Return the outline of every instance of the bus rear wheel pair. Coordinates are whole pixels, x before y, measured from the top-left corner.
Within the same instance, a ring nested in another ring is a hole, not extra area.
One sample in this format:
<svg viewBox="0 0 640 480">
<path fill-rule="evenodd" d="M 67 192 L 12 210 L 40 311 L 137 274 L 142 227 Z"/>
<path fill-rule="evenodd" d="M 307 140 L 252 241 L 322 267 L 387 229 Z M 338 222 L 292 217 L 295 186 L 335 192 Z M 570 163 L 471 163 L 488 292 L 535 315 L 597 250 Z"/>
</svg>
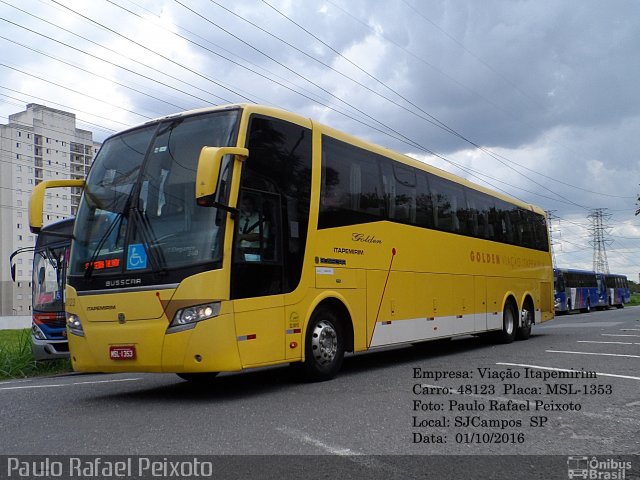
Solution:
<svg viewBox="0 0 640 480">
<path fill-rule="evenodd" d="M 505 305 L 503 313 L 503 326 L 501 331 L 497 332 L 496 337 L 500 343 L 510 343 L 517 339 L 520 340 L 525 340 L 530 337 L 534 316 L 533 306 L 528 301 L 524 306 L 520 314 L 520 319 L 518 322 L 518 317 L 517 308 L 513 301 L 508 301 Z"/>
</svg>

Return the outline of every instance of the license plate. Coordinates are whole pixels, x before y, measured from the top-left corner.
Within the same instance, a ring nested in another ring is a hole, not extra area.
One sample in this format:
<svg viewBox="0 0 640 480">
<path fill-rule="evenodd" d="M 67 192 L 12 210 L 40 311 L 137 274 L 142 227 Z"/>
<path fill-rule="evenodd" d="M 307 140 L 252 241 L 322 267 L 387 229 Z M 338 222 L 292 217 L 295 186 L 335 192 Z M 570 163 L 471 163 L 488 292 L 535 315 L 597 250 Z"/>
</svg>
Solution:
<svg viewBox="0 0 640 480">
<path fill-rule="evenodd" d="M 115 360 L 132 360 L 136 358 L 136 351 L 134 345 L 127 345 L 125 346 L 110 346 L 109 351 L 110 359 Z"/>
</svg>

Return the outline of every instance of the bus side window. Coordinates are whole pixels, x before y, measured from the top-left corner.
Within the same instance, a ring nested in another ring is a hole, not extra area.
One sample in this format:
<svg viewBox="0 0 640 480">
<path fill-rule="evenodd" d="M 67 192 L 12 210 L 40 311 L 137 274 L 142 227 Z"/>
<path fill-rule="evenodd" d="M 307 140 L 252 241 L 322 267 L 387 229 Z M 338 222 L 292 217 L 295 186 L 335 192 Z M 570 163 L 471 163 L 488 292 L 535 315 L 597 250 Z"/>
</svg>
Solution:
<svg viewBox="0 0 640 480">
<path fill-rule="evenodd" d="M 460 232 L 460 220 L 458 216 L 459 209 L 466 209 L 466 202 L 463 191 L 461 186 L 455 184 L 449 180 L 432 175 L 429 179 L 432 197 L 435 203 L 436 217 L 436 228 L 446 231 L 453 232 Z"/>
<path fill-rule="evenodd" d="M 474 237 L 481 237 L 480 233 L 479 222 L 479 216 L 478 209 L 474 200 L 469 198 L 469 194 L 467 197 L 467 208 L 465 216 L 465 224 L 464 230 L 469 234 Z"/>
<path fill-rule="evenodd" d="M 323 136 L 322 142 L 322 183 L 320 213 L 318 222 L 319 228 L 335 227 L 375 221 L 385 218 L 385 201 L 378 164 L 378 155 L 372 153 L 337 140 L 331 137 Z M 332 197 L 341 197 L 337 202 Z"/>
<path fill-rule="evenodd" d="M 466 193 L 468 200 L 473 202 L 477 211 L 477 234 L 473 235 L 481 238 L 490 239 L 494 239 L 494 228 L 490 220 L 491 218 L 491 212 L 494 207 L 493 199 L 484 193 L 469 189 Z"/>
<path fill-rule="evenodd" d="M 523 219 L 520 214 L 521 213 L 519 208 L 513 208 L 509 213 L 509 217 L 511 221 L 512 233 L 512 240 L 514 244 L 519 245 L 523 245 Z"/>
<path fill-rule="evenodd" d="M 513 243 L 513 233 L 509 216 L 509 211 L 512 207 L 507 202 L 497 199 L 495 202 L 495 209 L 493 217 L 493 223 L 495 232 L 496 240 L 502 242 Z"/>
<path fill-rule="evenodd" d="M 362 183 L 362 172 L 359 164 L 355 163 L 350 164 L 349 187 L 349 208 L 352 210 L 357 211 L 361 209 Z"/>
<path fill-rule="evenodd" d="M 389 162 L 383 161 L 380 166 L 384 196 L 384 201 L 387 218 L 391 219 L 395 219 L 395 182 L 392 171 L 392 167 Z"/>
<path fill-rule="evenodd" d="M 420 172 L 417 177 L 416 213 L 416 225 L 426 228 L 433 228 L 434 226 L 433 206 L 429 187 L 427 174 Z"/>
<path fill-rule="evenodd" d="M 394 219 L 404 223 L 416 224 L 416 175 L 414 170 L 403 166 L 393 165 L 394 176 L 395 192 L 391 198 L 395 205 L 395 212 Z"/>
</svg>

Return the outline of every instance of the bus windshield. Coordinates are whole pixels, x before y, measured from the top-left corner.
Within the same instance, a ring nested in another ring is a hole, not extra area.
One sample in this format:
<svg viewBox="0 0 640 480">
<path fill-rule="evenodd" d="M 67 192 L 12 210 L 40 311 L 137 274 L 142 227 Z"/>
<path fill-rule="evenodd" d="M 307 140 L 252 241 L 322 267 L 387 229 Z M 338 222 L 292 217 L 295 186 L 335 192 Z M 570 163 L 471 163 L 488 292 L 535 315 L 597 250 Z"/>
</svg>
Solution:
<svg viewBox="0 0 640 480">
<path fill-rule="evenodd" d="M 221 213 L 217 208 L 197 206 L 194 192 L 198 157 L 203 146 L 229 146 L 235 142 L 240 111 L 236 109 L 212 113 L 167 119 L 112 137 L 105 142 L 95 160 L 87 180 L 76 222 L 69 274 L 86 278 L 98 275 L 168 271 L 205 263 L 220 261 L 223 223 Z M 232 162 L 228 160 L 223 166 L 217 193 L 219 201 L 226 201 Z"/>
</svg>

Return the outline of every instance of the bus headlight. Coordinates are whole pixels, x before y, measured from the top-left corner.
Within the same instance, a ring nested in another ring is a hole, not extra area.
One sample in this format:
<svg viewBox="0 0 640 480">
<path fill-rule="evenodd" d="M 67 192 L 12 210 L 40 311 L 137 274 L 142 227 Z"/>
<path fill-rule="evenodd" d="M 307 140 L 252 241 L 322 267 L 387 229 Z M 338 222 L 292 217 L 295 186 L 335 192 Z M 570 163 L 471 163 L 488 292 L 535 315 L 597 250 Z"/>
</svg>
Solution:
<svg viewBox="0 0 640 480">
<path fill-rule="evenodd" d="M 67 321 L 67 325 L 69 332 L 75 335 L 80 336 L 84 336 L 84 331 L 80 319 L 76 314 L 66 313 Z"/>
<path fill-rule="evenodd" d="M 209 303 L 185 308 L 177 311 L 168 328 L 166 333 L 172 333 L 189 329 L 194 328 L 197 322 L 218 316 L 220 312 L 220 302 Z"/>
<path fill-rule="evenodd" d="M 34 323 L 32 323 L 32 333 L 33 337 L 39 340 L 46 340 L 46 336 L 45 335 L 39 327 Z"/>
</svg>

